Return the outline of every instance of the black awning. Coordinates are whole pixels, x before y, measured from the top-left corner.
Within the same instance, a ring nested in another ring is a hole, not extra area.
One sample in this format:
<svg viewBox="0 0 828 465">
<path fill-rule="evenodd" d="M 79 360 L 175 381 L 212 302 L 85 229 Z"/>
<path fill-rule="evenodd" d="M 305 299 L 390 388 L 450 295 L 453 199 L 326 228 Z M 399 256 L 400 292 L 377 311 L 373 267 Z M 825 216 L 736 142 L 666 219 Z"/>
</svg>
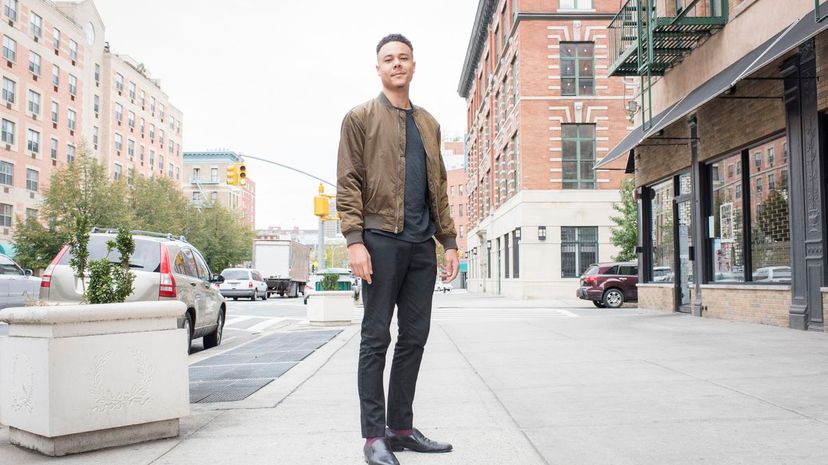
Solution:
<svg viewBox="0 0 828 465">
<path fill-rule="evenodd" d="M 600 168 L 630 152 L 644 140 L 695 110 L 732 87 L 738 82 L 771 63 L 792 49 L 828 28 L 828 21 L 816 23 L 813 10 L 787 28 L 753 50 L 653 118 L 651 127 L 645 131 L 642 127 L 636 128 L 604 157 L 601 161 L 596 164 L 596 168 Z"/>
</svg>

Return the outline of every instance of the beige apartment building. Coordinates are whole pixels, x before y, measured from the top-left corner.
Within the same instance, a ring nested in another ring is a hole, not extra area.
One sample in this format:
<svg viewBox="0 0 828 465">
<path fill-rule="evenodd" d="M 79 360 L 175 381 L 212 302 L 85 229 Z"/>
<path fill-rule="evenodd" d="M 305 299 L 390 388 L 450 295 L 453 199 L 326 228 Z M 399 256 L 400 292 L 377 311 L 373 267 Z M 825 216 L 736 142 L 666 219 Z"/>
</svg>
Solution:
<svg viewBox="0 0 828 465">
<path fill-rule="evenodd" d="M 159 81 L 150 78 L 142 66 L 130 58 L 113 53 L 105 39 L 105 26 L 92 0 L 55 2 L 44 0 L 0 0 L 0 37 L 2 41 L 2 56 L 0 60 L 0 127 L 2 134 L 0 147 L 0 252 L 14 253 L 10 242 L 17 219 L 37 215 L 42 193 L 55 169 L 72 160 L 83 146 L 105 164 L 114 178 L 159 175 L 180 179 L 182 131 L 182 116 L 161 89 Z"/>
<path fill-rule="evenodd" d="M 468 177 L 468 291 L 523 297 L 575 297 L 579 277 L 591 263 L 610 260 L 617 252 L 610 242 L 614 203 L 620 200 L 618 188 L 624 175 L 622 163 L 594 170 L 594 165 L 633 128 L 626 112 L 639 81 L 608 76 L 610 36 L 607 28 L 617 12 L 618 0 L 480 0 L 457 92 L 467 101 L 466 173 Z"/>
<path fill-rule="evenodd" d="M 639 78 L 642 90 L 636 115 L 637 127 L 598 164 L 620 161 L 635 173 L 639 206 L 639 303 L 642 308 L 824 331 L 828 286 L 826 206 L 828 178 L 826 151 L 828 136 L 828 81 L 824 76 L 828 66 L 828 8 L 809 0 L 686 0 L 649 2 L 626 0 L 610 26 L 612 45 L 610 75 Z"/>
<path fill-rule="evenodd" d="M 240 163 L 244 161 L 242 156 L 232 151 L 206 151 L 202 152 L 184 152 L 183 157 L 184 163 L 183 174 L 185 181 L 183 188 L 185 195 L 190 198 L 193 204 L 200 207 L 212 204 L 219 204 L 232 211 L 238 212 L 246 223 L 255 228 L 255 208 L 256 192 L 255 181 L 248 176 L 244 185 L 236 186 L 227 184 L 227 168 L 234 163 Z"/>
</svg>

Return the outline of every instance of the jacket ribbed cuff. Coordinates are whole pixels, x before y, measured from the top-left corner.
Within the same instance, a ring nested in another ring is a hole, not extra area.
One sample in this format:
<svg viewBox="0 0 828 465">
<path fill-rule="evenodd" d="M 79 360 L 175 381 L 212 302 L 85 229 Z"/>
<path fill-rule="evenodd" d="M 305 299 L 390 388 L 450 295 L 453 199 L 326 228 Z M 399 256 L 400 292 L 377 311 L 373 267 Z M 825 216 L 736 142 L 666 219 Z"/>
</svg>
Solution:
<svg viewBox="0 0 828 465">
<path fill-rule="evenodd" d="M 363 243 L 363 230 L 355 230 L 344 234 L 346 241 L 347 246 L 359 243 Z"/>
<path fill-rule="evenodd" d="M 444 249 L 447 250 L 453 249 L 458 250 L 458 246 L 457 244 L 456 237 L 452 236 L 444 236 L 437 238 L 439 242 L 443 245 Z"/>
</svg>

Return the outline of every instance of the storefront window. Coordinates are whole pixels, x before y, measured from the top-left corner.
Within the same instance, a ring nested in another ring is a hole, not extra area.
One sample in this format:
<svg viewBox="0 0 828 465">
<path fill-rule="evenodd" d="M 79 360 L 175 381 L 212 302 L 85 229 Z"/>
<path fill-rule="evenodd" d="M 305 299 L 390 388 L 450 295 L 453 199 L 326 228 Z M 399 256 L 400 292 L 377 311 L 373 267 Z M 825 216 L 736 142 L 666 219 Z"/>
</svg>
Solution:
<svg viewBox="0 0 828 465">
<path fill-rule="evenodd" d="M 784 137 L 769 142 L 755 149 L 768 154 L 767 164 L 751 166 L 750 175 L 751 185 L 755 187 L 750 194 L 752 281 L 759 283 L 790 283 L 791 278 L 790 257 L 791 252 L 788 197 L 787 156 L 775 162 L 772 153 L 786 153 Z"/>
<path fill-rule="evenodd" d="M 674 236 L 674 220 L 673 216 L 674 184 L 672 179 L 652 187 L 654 196 L 651 202 L 652 240 L 652 261 L 653 267 L 652 272 L 653 282 L 673 282 L 674 278 L 673 270 L 675 249 Z"/>
<path fill-rule="evenodd" d="M 713 235 L 712 254 L 713 282 L 744 282 L 744 245 L 743 222 L 743 205 L 741 193 L 741 177 L 726 168 L 731 165 L 739 166 L 741 154 L 737 154 L 710 165 L 710 172 L 712 191 L 712 208 L 711 212 Z"/>
</svg>

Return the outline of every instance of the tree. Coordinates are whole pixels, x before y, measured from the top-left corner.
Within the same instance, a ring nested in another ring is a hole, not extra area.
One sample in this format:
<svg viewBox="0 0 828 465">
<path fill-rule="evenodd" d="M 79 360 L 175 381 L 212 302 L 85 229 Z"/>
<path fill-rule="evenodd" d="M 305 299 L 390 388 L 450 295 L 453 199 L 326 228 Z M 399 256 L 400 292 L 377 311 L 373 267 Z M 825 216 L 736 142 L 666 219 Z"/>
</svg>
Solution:
<svg viewBox="0 0 828 465">
<path fill-rule="evenodd" d="M 55 220 L 50 218 L 46 227 L 36 218 L 24 219 L 17 217 L 17 226 L 14 231 L 13 240 L 16 247 L 15 260 L 24 268 L 30 268 L 34 270 L 41 270 L 46 268 L 68 240 L 65 232 L 59 232 Z"/>
<path fill-rule="evenodd" d="M 622 182 L 619 190 L 621 195 L 621 202 L 613 204 L 613 209 L 621 214 L 609 218 L 617 225 L 611 229 L 611 243 L 619 249 L 619 253 L 613 259 L 617 261 L 628 261 L 637 259 L 636 248 L 638 241 L 638 226 L 637 203 L 634 198 L 633 193 L 635 186 L 634 177 L 627 177 Z"/>
<path fill-rule="evenodd" d="M 229 266 L 239 264 L 252 258 L 252 242 L 255 237 L 255 232 L 248 224 L 240 219 L 238 214 L 227 209 L 217 204 L 209 204 L 200 210 L 193 207 L 188 207 L 187 214 L 188 219 L 184 234 L 189 242 L 195 246 L 204 256 L 212 271 L 219 271 Z"/>
<path fill-rule="evenodd" d="M 142 230 L 169 233 L 175 235 L 183 235 L 187 227 L 187 222 L 193 215 L 190 203 L 172 179 L 164 177 L 153 177 L 147 179 L 141 178 L 135 179 L 130 190 L 130 206 L 135 218 L 136 228 Z"/>
</svg>

